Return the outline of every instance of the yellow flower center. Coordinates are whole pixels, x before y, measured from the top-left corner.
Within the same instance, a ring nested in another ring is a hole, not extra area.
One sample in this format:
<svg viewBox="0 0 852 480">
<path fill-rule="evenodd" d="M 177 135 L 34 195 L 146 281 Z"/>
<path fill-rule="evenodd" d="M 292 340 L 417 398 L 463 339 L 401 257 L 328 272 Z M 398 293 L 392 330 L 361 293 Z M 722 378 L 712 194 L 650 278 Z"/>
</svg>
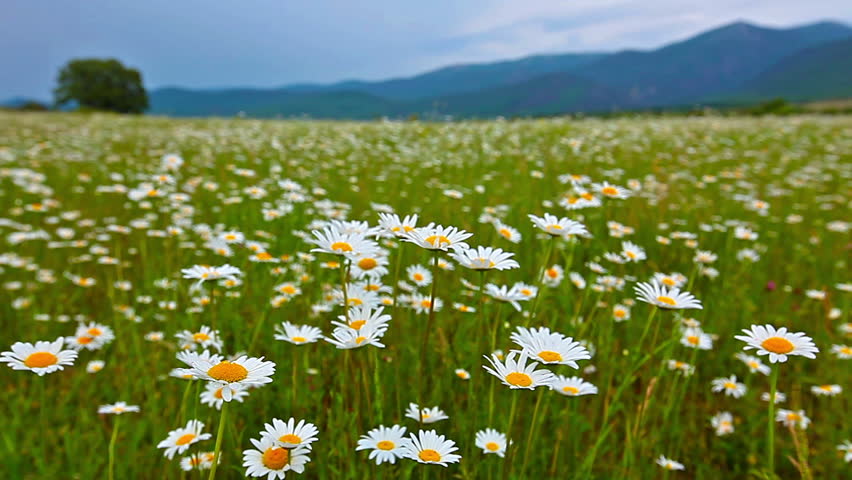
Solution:
<svg viewBox="0 0 852 480">
<path fill-rule="evenodd" d="M 213 395 L 215 399 L 222 399 L 223 397 L 222 392 L 222 388 L 220 388 L 216 390 Z"/>
<path fill-rule="evenodd" d="M 291 338 L 292 341 L 298 343 L 303 343 L 307 341 L 305 337 L 297 336 L 295 336 Z"/>
<path fill-rule="evenodd" d="M 442 235 L 438 236 L 437 235 L 433 235 L 426 238 L 425 241 L 434 247 L 440 247 L 446 245 L 450 245 L 451 241 L 447 237 Z"/>
<path fill-rule="evenodd" d="M 626 311 L 620 309 L 614 311 L 614 316 L 617 318 L 622 318 L 626 316 Z"/>
<path fill-rule="evenodd" d="M 352 252 L 353 250 L 352 246 L 349 243 L 345 242 L 336 242 L 331 245 L 331 249 L 334 251 L 339 252 Z"/>
<path fill-rule="evenodd" d="M 759 366 L 760 365 L 756 362 L 752 361 L 748 363 L 748 364 L 751 369 L 757 369 Z"/>
<path fill-rule="evenodd" d="M 436 451 L 432 449 L 425 449 L 420 451 L 418 455 L 420 459 L 426 462 L 439 462 L 441 459 L 441 455 Z"/>
<path fill-rule="evenodd" d="M 248 370 L 240 364 L 224 361 L 210 368 L 206 373 L 213 379 L 231 383 L 234 382 L 238 382 L 248 377 Z"/>
<path fill-rule="evenodd" d="M 285 434 L 279 438 L 279 442 L 280 441 L 287 444 L 300 444 L 303 440 L 298 436 L 294 434 Z"/>
<path fill-rule="evenodd" d="M 425 299 L 420 302 L 422 308 L 430 308 L 431 306 L 431 300 L 427 299 Z"/>
<path fill-rule="evenodd" d="M 349 327 L 355 330 L 359 330 L 366 324 L 366 320 L 355 320 L 349 323 Z"/>
<path fill-rule="evenodd" d="M 198 333 L 193 334 L 193 340 L 196 342 L 204 342 L 210 340 L 210 336 L 207 334 L 202 332 L 198 332 Z"/>
<path fill-rule="evenodd" d="M 560 225 L 556 224 L 552 224 L 547 226 L 547 229 L 556 230 L 561 230 L 564 228 Z"/>
<path fill-rule="evenodd" d="M 699 343 L 699 337 L 697 336 L 688 336 L 687 338 L 687 342 L 693 345 L 698 345 Z"/>
<path fill-rule="evenodd" d="M 413 279 L 416 281 L 423 281 L 424 277 L 424 275 L 420 273 L 414 273 L 413 275 Z"/>
<path fill-rule="evenodd" d="M 555 269 L 548 269 L 547 272 L 548 277 L 553 278 L 557 278 L 558 276 L 558 271 Z"/>
<path fill-rule="evenodd" d="M 490 451 L 495 452 L 499 450 L 500 448 L 498 444 L 494 442 L 490 442 L 486 443 L 485 448 Z"/>
<path fill-rule="evenodd" d="M 532 385 L 532 378 L 528 375 L 524 373 L 520 372 L 513 372 L 508 374 L 505 378 L 506 382 L 514 386 L 527 387 Z"/>
<path fill-rule="evenodd" d="M 539 357 L 546 362 L 558 362 L 562 361 L 562 356 L 558 352 L 550 351 L 542 351 L 538 353 Z"/>
<path fill-rule="evenodd" d="M 176 440 L 176 445 L 186 445 L 193 441 L 196 437 L 196 435 L 191 433 L 188 433 L 183 435 Z"/>
<path fill-rule="evenodd" d="M 504 228 L 499 230 L 499 234 L 508 239 L 510 239 L 512 236 L 512 232 L 507 229 Z"/>
<path fill-rule="evenodd" d="M 81 337 L 77 337 L 77 342 L 80 344 L 85 345 L 90 343 L 94 341 L 95 340 L 91 337 L 87 336 L 79 336 Z"/>
<path fill-rule="evenodd" d="M 673 286 L 676 284 L 675 280 L 669 277 L 666 277 L 662 279 L 662 283 L 666 285 L 667 286 Z"/>
<path fill-rule="evenodd" d="M 676 302 L 673 298 L 666 296 L 658 296 L 657 299 L 658 302 L 663 303 L 670 306 L 676 306 Z"/>
<path fill-rule="evenodd" d="M 271 470 L 280 470 L 289 464 L 289 454 L 288 449 L 276 447 L 270 447 L 262 454 L 262 462 L 265 467 Z"/>
<path fill-rule="evenodd" d="M 822 390 L 828 392 L 832 390 L 832 386 L 830 385 L 823 385 L 819 387 Z"/>
<path fill-rule="evenodd" d="M 370 270 L 375 268 L 379 264 L 376 260 L 372 258 L 363 258 L 357 263 L 358 267 L 364 270 Z"/>
<path fill-rule="evenodd" d="M 98 328 L 90 328 L 87 332 L 89 335 L 94 336 L 98 336 L 102 334 L 102 331 Z"/>
<path fill-rule="evenodd" d="M 349 302 L 347 302 L 351 305 L 359 306 L 363 304 L 363 302 L 361 299 L 357 298 L 349 298 Z"/>
<path fill-rule="evenodd" d="M 385 440 L 378 442 L 377 445 L 376 445 L 378 449 L 387 451 L 395 448 L 395 444 L 390 441 Z"/>
<path fill-rule="evenodd" d="M 789 412 L 786 417 L 788 421 L 799 421 L 801 418 L 801 416 L 796 413 L 792 412 Z"/>
<path fill-rule="evenodd" d="M 594 199 L 594 197 L 591 193 L 587 192 L 585 192 L 580 195 L 582 198 L 588 201 L 590 201 Z"/>
<path fill-rule="evenodd" d="M 281 288 L 281 292 L 292 295 L 296 293 L 296 288 L 292 285 L 286 285 Z"/>
<path fill-rule="evenodd" d="M 363 342 L 368 338 L 364 336 L 360 336 L 355 339 L 356 344 L 360 345 Z"/>
<path fill-rule="evenodd" d="M 563 392 L 567 393 L 571 395 L 576 395 L 579 393 L 579 389 L 573 386 L 566 386 L 562 388 Z"/>
<path fill-rule="evenodd" d="M 36 352 L 27 356 L 23 363 L 30 368 L 44 368 L 58 363 L 58 357 L 52 353 L 48 352 Z"/>
<path fill-rule="evenodd" d="M 635 253 L 631 251 L 626 251 L 625 254 L 628 258 L 632 259 L 636 259 L 637 256 L 636 253 Z"/>
<path fill-rule="evenodd" d="M 272 255 L 267 252 L 261 252 L 256 255 L 256 258 L 259 260 L 267 261 L 272 259 Z"/>
<path fill-rule="evenodd" d="M 729 390 L 733 390 L 737 388 L 736 384 L 732 382 L 725 382 L 724 384 L 724 388 Z"/>
<path fill-rule="evenodd" d="M 602 189 L 601 192 L 605 195 L 613 196 L 618 194 L 618 190 L 617 189 L 613 187 L 607 186 Z"/>
<path fill-rule="evenodd" d="M 782 337 L 769 337 L 760 344 L 762 348 L 770 352 L 777 354 L 787 354 L 794 350 L 795 347 L 792 342 Z"/>
</svg>

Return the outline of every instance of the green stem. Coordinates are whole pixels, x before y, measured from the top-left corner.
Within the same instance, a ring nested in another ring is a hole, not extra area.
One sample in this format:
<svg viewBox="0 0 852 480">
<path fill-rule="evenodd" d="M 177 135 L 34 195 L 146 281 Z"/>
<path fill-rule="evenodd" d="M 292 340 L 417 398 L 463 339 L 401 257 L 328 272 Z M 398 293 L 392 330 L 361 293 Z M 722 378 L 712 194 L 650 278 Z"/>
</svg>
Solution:
<svg viewBox="0 0 852 480">
<path fill-rule="evenodd" d="M 526 326 L 528 326 L 530 322 L 535 316 L 543 287 L 543 279 L 544 273 L 552 253 L 553 247 L 557 237 L 551 237 L 550 241 L 548 241 L 548 246 L 540 267 L 538 270 L 538 276 L 536 280 L 537 289 L 536 294 L 533 300 L 533 305 L 529 316 L 526 321 Z"/>
<path fill-rule="evenodd" d="M 777 382 L 779 371 L 778 366 L 773 364 L 770 380 L 770 392 L 768 412 L 767 455 L 768 468 L 773 476 L 775 471 L 774 452 L 774 427 L 775 421 L 774 414 L 775 400 L 777 388 Z"/>
<path fill-rule="evenodd" d="M 528 463 L 529 457 L 534 435 L 537 428 L 537 422 L 541 403 L 548 388 L 544 387 L 538 393 L 538 397 L 536 401 L 533 413 L 532 423 L 527 437 L 523 463 L 520 472 L 522 476 L 525 474 Z"/>
<path fill-rule="evenodd" d="M 109 460 L 108 473 L 109 480 L 114 480 L 114 476 L 115 454 L 115 446 L 118 434 L 119 427 L 120 415 L 116 415 L 108 451 Z"/>
<path fill-rule="evenodd" d="M 215 446 L 213 459 L 208 480 L 214 480 L 218 465 L 220 462 L 220 456 L 227 415 L 226 414 L 230 402 L 223 402 L 221 411 L 217 435 Z"/>
<path fill-rule="evenodd" d="M 508 428 L 506 433 L 507 441 L 507 450 L 502 467 L 502 476 L 503 480 L 508 479 L 511 468 L 511 463 L 515 449 L 512 443 L 512 434 L 514 427 L 516 415 L 517 400 L 520 392 L 510 391 L 510 393 L 513 397 L 510 412 Z"/>
<path fill-rule="evenodd" d="M 419 365 L 418 394 L 419 420 L 420 428 L 423 429 L 423 421 L 424 401 L 423 396 L 424 384 L 426 380 L 425 368 L 429 339 L 434 317 L 435 295 L 437 282 L 438 258 L 438 251 L 436 250 L 433 255 L 432 278 L 432 283 L 430 297 L 430 305 L 427 323 L 424 329 L 421 344 L 421 348 Z"/>
</svg>

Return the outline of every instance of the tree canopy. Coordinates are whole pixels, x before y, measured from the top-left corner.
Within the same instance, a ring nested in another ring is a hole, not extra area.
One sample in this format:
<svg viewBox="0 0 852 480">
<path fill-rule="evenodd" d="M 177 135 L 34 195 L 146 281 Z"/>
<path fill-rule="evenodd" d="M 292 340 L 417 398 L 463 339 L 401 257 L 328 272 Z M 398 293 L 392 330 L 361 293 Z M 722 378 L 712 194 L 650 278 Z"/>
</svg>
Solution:
<svg viewBox="0 0 852 480">
<path fill-rule="evenodd" d="M 142 82 L 142 76 L 138 70 L 126 67 L 116 59 L 74 59 L 67 64 L 59 71 L 58 84 L 54 91 L 54 100 L 57 107 L 62 107 L 76 102 L 80 109 L 86 109 L 138 114 L 144 112 L 149 106 L 147 93 Z"/>
</svg>

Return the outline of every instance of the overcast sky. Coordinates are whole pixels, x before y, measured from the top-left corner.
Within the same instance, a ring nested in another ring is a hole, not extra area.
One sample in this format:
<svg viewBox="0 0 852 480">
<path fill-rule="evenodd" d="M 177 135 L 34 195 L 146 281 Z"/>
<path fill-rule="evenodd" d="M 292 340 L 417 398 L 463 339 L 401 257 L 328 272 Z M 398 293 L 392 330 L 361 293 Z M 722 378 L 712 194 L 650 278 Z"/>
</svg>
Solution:
<svg viewBox="0 0 852 480">
<path fill-rule="evenodd" d="M 684 0 L 500 0 L 154 0 L 132 1 L 106 0 L 2 0 L 0 8 L 0 99 L 23 96 L 49 100 L 58 69 L 72 57 L 114 57 L 142 71 L 147 88 L 171 85 L 201 88 L 229 86 L 275 87 L 298 82 L 330 82 L 348 79 L 377 79 L 410 75 L 450 64 L 489 61 L 542 53 L 616 50 L 624 48 L 653 48 L 735 20 L 744 20 L 767 26 L 786 27 L 830 18 L 852 25 L 852 0 L 718 0 L 699 2 Z"/>
</svg>

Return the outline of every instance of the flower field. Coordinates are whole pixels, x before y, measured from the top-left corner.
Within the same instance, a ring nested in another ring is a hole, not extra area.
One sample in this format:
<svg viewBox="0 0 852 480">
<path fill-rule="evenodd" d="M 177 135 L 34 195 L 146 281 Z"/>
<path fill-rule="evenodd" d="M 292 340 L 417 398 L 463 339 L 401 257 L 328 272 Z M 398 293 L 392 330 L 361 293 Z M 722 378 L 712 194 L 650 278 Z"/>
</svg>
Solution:
<svg viewBox="0 0 852 480">
<path fill-rule="evenodd" d="M 135 117 L 104 115 L 0 113 L 0 298 L 1 471 L 5 478 L 118 479 L 290 478 L 597 479 L 837 479 L 849 476 L 852 454 L 849 393 L 852 352 L 849 197 L 852 174 L 852 117 L 563 119 L 453 123 L 386 122 L 351 123 Z"/>
</svg>

